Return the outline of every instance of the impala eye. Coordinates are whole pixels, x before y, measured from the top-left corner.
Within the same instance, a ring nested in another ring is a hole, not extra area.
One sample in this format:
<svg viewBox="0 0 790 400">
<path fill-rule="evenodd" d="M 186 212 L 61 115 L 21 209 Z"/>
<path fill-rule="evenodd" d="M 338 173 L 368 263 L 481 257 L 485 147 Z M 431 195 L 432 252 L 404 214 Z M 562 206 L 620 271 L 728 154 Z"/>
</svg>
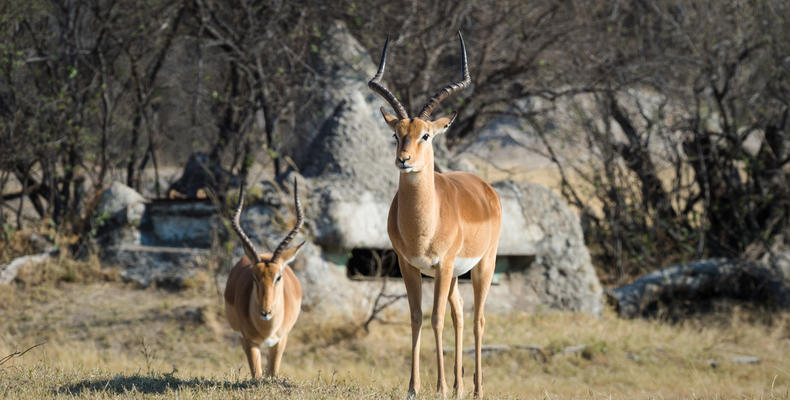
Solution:
<svg viewBox="0 0 790 400">
<path fill-rule="evenodd" d="M 278 283 L 281 279 L 282 275 L 278 275 L 275 279 L 275 283 Z"/>
<path fill-rule="evenodd" d="M 422 138 L 425 141 L 427 141 L 429 138 L 430 137 L 429 134 L 427 134 L 427 133 L 423 135 Z"/>
</svg>

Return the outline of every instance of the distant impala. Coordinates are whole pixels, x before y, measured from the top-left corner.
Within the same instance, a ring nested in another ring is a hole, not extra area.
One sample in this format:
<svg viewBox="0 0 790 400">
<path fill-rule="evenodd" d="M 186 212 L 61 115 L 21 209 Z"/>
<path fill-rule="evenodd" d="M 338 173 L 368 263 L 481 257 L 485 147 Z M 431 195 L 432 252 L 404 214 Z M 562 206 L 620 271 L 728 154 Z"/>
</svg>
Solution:
<svg viewBox="0 0 790 400">
<path fill-rule="evenodd" d="M 462 48 L 462 80 L 444 87 L 431 98 L 416 118 L 410 118 L 404 107 L 391 92 L 380 84 L 386 61 L 387 40 L 377 72 L 368 86 L 389 102 L 398 116 L 392 115 L 381 108 L 382 115 L 393 131 L 397 143 L 395 164 L 400 172 L 398 189 L 391 204 L 388 220 L 388 233 L 398 258 L 408 296 L 411 317 L 412 337 L 412 366 L 408 397 L 415 397 L 420 390 L 419 361 L 420 330 L 422 323 L 421 298 L 421 273 L 435 277 L 432 323 L 435 336 L 438 370 L 437 391 L 443 397 L 446 393 L 442 345 L 442 335 L 446 305 L 449 298 L 455 329 L 455 395 L 461 397 L 463 388 L 461 359 L 462 353 L 463 304 L 457 285 L 458 276 L 470 270 L 474 292 L 475 378 L 475 396 L 482 397 L 481 345 L 484 328 L 484 305 L 493 275 L 501 224 L 501 207 L 498 195 L 491 186 L 475 175 L 463 172 L 438 173 L 434 171 L 433 138 L 447 130 L 457 114 L 431 121 L 430 115 L 440 102 L 471 83 L 464 40 L 458 33 Z"/>
<path fill-rule="evenodd" d="M 243 204 L 244 188 L 242 184 L 236 209 L 231 222 L 242 243 L 246 256 L 239 261 L 230 272 L 224 294 L 226 316 L 232 328 L 242 334 L 241 343 L 246 354 L 253 379 L 261 378 L 261 347 L 268 348 L 267 375 L 273 376 L 278 373 L 287 338 L 299 315 L 302 295 L 302 288 L 292 269 L 288 266 L 304 243 L 289 249 L 285 249 L 303 224 L 302 210 L 297 191 L 297 185 L 295 180 L 294 185 L 294 199 L 297 217 L 296 225 L 283 240 L 272 254 L 265 253 L 261 254 L 257 253 L 252 243 L 239 224 Z"/>
</svg>

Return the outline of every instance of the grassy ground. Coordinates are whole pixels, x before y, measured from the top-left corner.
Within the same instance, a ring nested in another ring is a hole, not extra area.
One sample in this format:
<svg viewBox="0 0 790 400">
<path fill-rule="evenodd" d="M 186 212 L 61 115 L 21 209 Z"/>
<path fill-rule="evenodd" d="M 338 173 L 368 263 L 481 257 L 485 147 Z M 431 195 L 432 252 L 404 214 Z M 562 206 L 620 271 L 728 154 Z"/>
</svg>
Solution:
<svg viewBox="0 0 790 400">
<path fill-rule="evenodd" d="M 281 378 L 253 383 L 236 336 L 225 324 L 216 290 L 194 289 L 176 293 L 153 289 L 141 290 L 115 282 L 97 283 L 59 283 L 24 288 L 0 287 L 0 357 L 45 343 L 0 365 L 0 398 L 255 398 L 329 399 L 334 398 L 404 398 L 408 380 L 409 328 L 405 316 L 391 315 L 372 325 L 369 334 L 357 328 L 359 322 L 337 317 L 327 320 L 304 312 L 293 333 L 285 354 Z M 486 394 L 489 398 L 548 399 L 577 398 L 590 399 L 759 398 L 790 398 L 790 315 L 773 315 L 769 321 L 749 322 L 755 315 L 739 313 L 726 317 L 710 317 L 673 325 L 658 322 L 620 320 L 609 312 L 600 318 L 567 313 L 491 315 L 487 320 L 486 344 L 511 344 L 511 350 L 487 355 L 484 360 Z M 435 383 L 434 350 L 429 313 L 425 317 L 422 351 L 423 393 L 430 394 Z M 464 355 L 466 395 L 472 391 L 473 356 Z M 733 363 L 733 356 L 759 356 L 758 364 Z M 465 345 L 472 345 L 471 323 L 466 324 Z M 452 329 L 445 329 L 445 346 L 453 346 Z M 581 351 L 571 352 L 569 346 L 586 345 Z M 445 352 L 448 366 L 453 353 Z M 530 344 L 534 350 L 515 347 Z M 447 384 L 452 387 L 452 371 Z"/>
</svg>

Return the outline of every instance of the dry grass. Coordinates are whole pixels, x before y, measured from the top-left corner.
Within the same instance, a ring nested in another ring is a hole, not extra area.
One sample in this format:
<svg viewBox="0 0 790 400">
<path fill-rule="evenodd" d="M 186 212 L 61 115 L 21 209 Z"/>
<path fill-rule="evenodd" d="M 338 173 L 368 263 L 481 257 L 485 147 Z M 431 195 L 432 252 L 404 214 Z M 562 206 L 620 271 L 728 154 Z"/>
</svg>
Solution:
<svg viewBox="0 0 790 400">
<path fill-rule="evenodd" d="M 43 345 L 0 366 L 0 398 L 34 399 L 56 397 L 97 398 L 274 398 L 316 399 L 333 398 L 404 398 L 408 378 L 409 330 L 405 316 L 388 315 L 388 323 L 373 323 L 370 334 L 363 334 L 355 322 L 338 318 L 328 321 L 305 312 L 292 335 L 284 359 L 282 378 L 253 384 L 236 336 L 225 325 L 216 291 L 196 289 L 177 293 L 137 289 L 117 283 L 60 283 L 0 290 L 0 357 L 45 341 Z M 545 358 L 520 348 L 484 357 L 486 392 L 489 398 L 550 399 L 573 398 L 597 399 L 752 398 L 790 398 L 790 315 L 774 315 L 769 322 L 746 322 L 753 316 L 736 313 L 731 316 L 700 319 L 673 326 L 657 322 L 620 320 L 609 313 L 600 318 L 567 313 L 492 315 L 487 320 L 486 344 L 539 345 Z M 431 393 L 435 382 L 434 351 L 429 318 L 427 314 L 423 331 L 422 364 L 423 393 Z M 464 356 L 466 394 L 472 391 L 473 356 Z M 740 355 L 761 357 L 760 364 L 736 364 L 731 358 Z M 588 345 L 583 351 L 567 354 L 562 349 L 578 344 Z M 452 329 L 445 329 L 445 346 L 453 346 Z M 471 323 L 465 328 L 466 346 L 472 343 Z M 446 353 L 447 364 L 451 363 L 452 353 Z"/>
</svg>

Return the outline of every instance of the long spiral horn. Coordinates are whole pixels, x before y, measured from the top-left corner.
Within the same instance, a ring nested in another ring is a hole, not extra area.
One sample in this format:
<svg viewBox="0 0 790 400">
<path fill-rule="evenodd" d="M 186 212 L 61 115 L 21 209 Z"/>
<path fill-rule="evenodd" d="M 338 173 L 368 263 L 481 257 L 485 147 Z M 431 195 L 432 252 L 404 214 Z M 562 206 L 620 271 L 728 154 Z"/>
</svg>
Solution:
<svg viewBox="0 0 790 400">
<path fill-rule="evenodd" d="M 389 102 L 400 119 L 408 119 L 409 117 L 405 108 L 391 91 L 380 84 L 383 73 L 385 68 L 388 42 L 389 42 L 389 35 L 386 40 L 376 75 L 368 82 L 368 85 L 372 90 L 380 95 Z"/>
<path fill-rule="evenodd" d="M 237 204 L 236 209 L 233 215 L 231 222 L 232 227 L 239 237 L 242 243 L 245 253 L 250 260 L 255 263 L 260 263 L 261 259 L 252 242 L 243 230 L 240 224 L 240 217 L 242 212 L 244 195 L 244 181 L 242 181 L 239 194 L 239 198 Z"/>
<path fill-rule="evenodd" d="M 296 209 L 296 215 L 297 219 L 296 223 L 294 227 L 282 241 L 275 250 L 272 256 L 272 262 L 277 262 L 282 252 L 294 238 L 303 224 L 303 214 L 300 200 L 299 200 L 297 188 L 297 180 L 298 179 L 294 178 L 294 201 Z"/>
<path fill-rule="evenodd" d="M 427 121 L 433 111 L 439 104 L 442 101 L 456 92 L 468 87 L 471 83 L 471 78 L 468 67 L 467 53 L 464 41 L 459 29 L 458 34 L 462 48 L 462 80 L 448 85 L 443 88 L 433 95 L 419 113 L 419 118 Z"/>
</svg>

